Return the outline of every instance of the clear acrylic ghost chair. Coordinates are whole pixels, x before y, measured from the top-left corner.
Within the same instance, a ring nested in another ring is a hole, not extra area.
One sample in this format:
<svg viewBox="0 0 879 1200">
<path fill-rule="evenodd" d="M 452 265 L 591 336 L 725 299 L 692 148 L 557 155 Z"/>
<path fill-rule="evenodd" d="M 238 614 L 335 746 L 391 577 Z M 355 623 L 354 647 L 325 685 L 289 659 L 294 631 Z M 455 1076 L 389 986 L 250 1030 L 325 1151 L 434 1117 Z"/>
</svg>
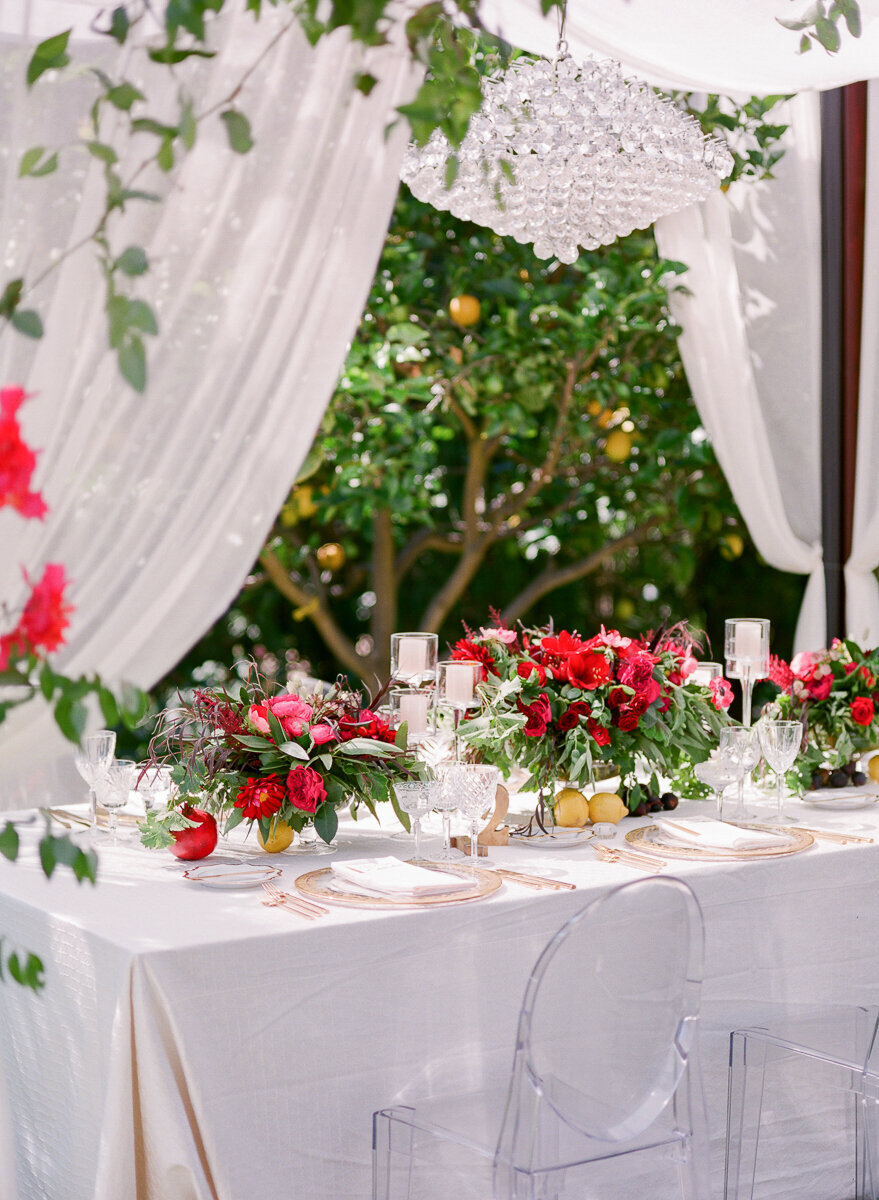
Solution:
<svg viewBox="0 0 879 1200">
<path fill-rule="evenodd" d="M 582 1199 L 585 1179 L 593 1186 L 633 1170 L 647 1170 L 644 1195 L 664 1195 L 657 1184 L 664 1169 L 685 1200 L 708 1200 L 707 1132 L 696 1048 L 703 954 L 703 927 L 698 903 L 687 885 L 673 878 L 650 878 L 613 889 L 572 916 L 545 947 L 531 973 L 520 1014 L 511 1079 L 496 1092 L 435 1098 L 417 1106 L 397 1105 L 373 1114 L 373 1200 L 459 1200 L 472 1196 L 487 1200 L 554 1200 L 570 1193 Z M 636 1160 L 621 1164 L 620 1157 L 631 1153 Z"/>
<path fill-rule="evenodd" d="M 771 1028 L 759 1027 L 735 1030 L 731 1035 L 724 1200 L 750 1200 L 755 1195 L 769 1198 L 780 1193 L 785 1162 L 793 1157 L 801 1179 L 821 1171 L 820 1194 L 845 1196 L 846 1200 L 879 1200 L 879 1037 L 879 1007 L 785 1006 L 772 1016 Z"/>
</svg>

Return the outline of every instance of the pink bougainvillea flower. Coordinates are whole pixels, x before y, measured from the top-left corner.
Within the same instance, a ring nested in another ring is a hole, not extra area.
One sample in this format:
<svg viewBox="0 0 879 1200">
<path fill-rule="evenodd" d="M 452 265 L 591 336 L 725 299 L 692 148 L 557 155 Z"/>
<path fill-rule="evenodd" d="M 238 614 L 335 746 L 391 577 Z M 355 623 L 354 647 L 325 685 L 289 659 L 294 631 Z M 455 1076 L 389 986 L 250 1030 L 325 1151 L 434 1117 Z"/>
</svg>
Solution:
<svg viewBox="0 0 879 1200">
<path fill-rule="evenodd" d="M 728 709 L 733 699 L 733 692 L 730 683 L 722 677 L 716 677 L 710 680 L 709 685 L 714 705 L 718 710 L 723 710 Z"/>
<path fill-rule="evenodd" d="M 73 608 L 64 602 L 64 594 L 67 583 L 63 566 L 56 564 L 47 564 L 42 577 L 33 588 L 19 621 L 18 633 L 34 653 L 39 650 L 54 651 L 64 642 L 64 632 L 69 624 L 69 615 Z"/>
<path fill-rule="evenodd" d="M 7 387 L 0 390 L 0 508 L 9 505 L 25 517 L 42 519 L 48 510 L 41 494 L 31 490 L 31 481 L 36 465 L 36 453 L 23 441 L 16 412 L 27 396 L 21 387 Z"/>
</svg>

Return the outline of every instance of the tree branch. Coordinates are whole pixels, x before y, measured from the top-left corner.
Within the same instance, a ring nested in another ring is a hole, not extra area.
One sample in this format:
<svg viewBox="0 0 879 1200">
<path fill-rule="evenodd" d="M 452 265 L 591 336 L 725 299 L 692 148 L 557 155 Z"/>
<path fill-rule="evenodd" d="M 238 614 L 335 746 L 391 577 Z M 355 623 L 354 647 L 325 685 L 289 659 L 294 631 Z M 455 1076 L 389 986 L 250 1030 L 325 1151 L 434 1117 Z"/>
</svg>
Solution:
<svg viewBox="0 0 879 1200">
<path fill-rule="evenodd" d="M 395 550 L 393 532 L 392 515 L 389 507 L 375 511 L 373 518 L 372 588 L 377 600 L 371 613 L 370 627 L 373 640 L 373 651 L 370 657 L 370 667 L 382 678 L 387 678 L 390 670 L 390 636 L 397 629 L 398 590 L 395 569 Z"/>
<path fill-rule="evenodd" d="M 395 577 L 398 585 L 422 554 L 429 550 L 434 550 L 445 553 L 461 554 L 462 541 L 453 534 L 443 534 L 426 527 L 414 535 L 398 554 L 395 563 Z"/>
<path fill-rule="evenodd" d="M 593 572 L 605 562 L 618 553 L 641 543 L 658 522 L 658 518 L 654 518 L 631 532 L 609 542 L 582 560 L 562 568 L 549 565 L 503 609 L 502 616 L 506 621 L 513 622 L 519 618 L 543 596 L 565 585 L 576 581 Z"/>
<path fill-rule="evenodd" d="M 345 669 L 359 675 L 363 673 L 365 664 L 352 642 L 343 632 L 328 609 L 324 600 L 303 587 L 292 578 L 274 552 L 265 547 L 260 555 L 260 560 L 270 581 L 283 596 L 298 607 L 310 608 L 308 615 L 331 652 Z"/>
</svg>

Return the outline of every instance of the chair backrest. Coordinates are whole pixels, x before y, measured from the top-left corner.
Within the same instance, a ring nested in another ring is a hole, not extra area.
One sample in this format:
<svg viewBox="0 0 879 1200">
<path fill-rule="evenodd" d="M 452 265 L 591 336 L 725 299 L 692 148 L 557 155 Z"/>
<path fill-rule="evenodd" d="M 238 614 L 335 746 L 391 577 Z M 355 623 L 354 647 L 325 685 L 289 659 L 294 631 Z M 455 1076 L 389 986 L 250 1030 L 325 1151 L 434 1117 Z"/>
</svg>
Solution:
<svg viewBox="0 0 879 1200">
<path fill-rule="evenodd" d="M 703 958 L 702 913 L 690 888 L 678 879 L 653 877 L 618 887 L 595 900 L 566 922 L 545 948 L 532 971 L 521 1010 L 511 1087 L 498 1152 L 507 1162 L 523 1160 L 524 1147 L 532 1142 L 536 1109 L 545 1104 L 569 1127 L 594 1139 L 615 1142 L 637 1137 L 655 1121 L 680 1083 L 697 1030 Z"/>
</svg>

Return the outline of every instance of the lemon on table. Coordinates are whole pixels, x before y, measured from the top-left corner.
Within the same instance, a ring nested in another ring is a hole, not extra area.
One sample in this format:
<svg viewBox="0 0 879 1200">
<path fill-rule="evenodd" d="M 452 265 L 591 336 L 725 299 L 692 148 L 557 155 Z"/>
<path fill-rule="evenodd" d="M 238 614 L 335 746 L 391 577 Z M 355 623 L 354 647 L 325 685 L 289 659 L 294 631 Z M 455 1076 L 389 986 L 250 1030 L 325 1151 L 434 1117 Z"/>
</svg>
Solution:
<svg viewBox="0 0 879 1200">
<path fill-rule="evenodd" d="M 590 817 L 593 823 L 604 822 L 617 823 L 628 814 L 628 809 L 618 794 L 602 792 L 594 795 L 588 803 Z"/>
<path fill-rule="evenodd" d="M 553 811 L 556 824 L 563 827 L 582 827 L 588 823 L 590 814 L 589 802 L 583 794 L 574 788 L 565 787 L 555 797 L 553 803 Z"/>
<path fill-rule="evenodd" d="M 257 833 L 259 843 L 267 853 L 278 853 L 286 849 L 292 842 L 294 830 L 286 821 L 277 820 L 271 828 L 268 839 L 264 840 L 260 829 Z"/>
<path fill-rule="evenodd" d="M 879 782 L 879 753 L 871 757 L 867 765 L 867 773 L 872 781 Z"/>
</svg>

